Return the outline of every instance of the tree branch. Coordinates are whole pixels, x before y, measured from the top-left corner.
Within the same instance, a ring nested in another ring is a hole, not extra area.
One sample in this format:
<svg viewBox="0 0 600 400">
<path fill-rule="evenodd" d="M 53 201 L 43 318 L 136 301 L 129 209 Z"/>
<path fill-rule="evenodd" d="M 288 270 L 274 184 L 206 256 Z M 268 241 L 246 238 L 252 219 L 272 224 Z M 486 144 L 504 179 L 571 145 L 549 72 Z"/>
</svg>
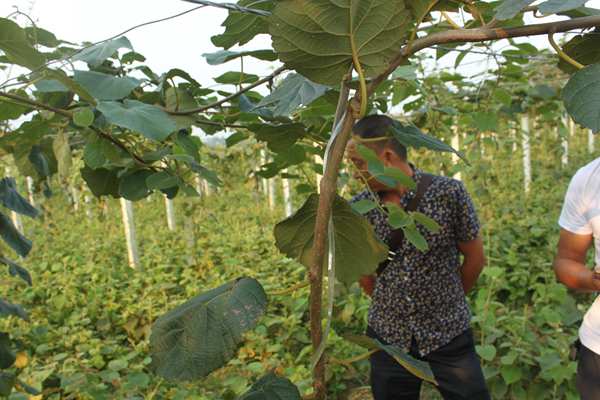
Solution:
<svg viewBox="0 0 600 400">
<path fill-rule="evenodd" d="M 258 86 L 271 80 L 276 76 L 280 74 L 288 68 L 283 66 L 274 71 L 273 73 L 249 85 L 235 93 L 232 94 L 220 100 L 210 104 L 200 107 L 194 109 L 178 111 L 172 110 L 164 110 L 168 113 L 172 115 L 188 115 L 198 113 L 218 106 L 233 99 L 246 92 Z"/>
<path fill-rule="evenodd" d="M 371 95 L 380 83 L 384 81 L 395 69 L 411 55 L 421 50 L 437 44 L 479 42 L 518 37 L 541 35 L 547 35 L 551 30 L 558 33 L 576 29 L 589 28 L 600 26 L 600 16 L 590 16 L 555 22 L 530 25 L 512 28 L 483 28 L 452 30 L 436 33 L 417 39 L 411 45 L 409 49 L 406 45 L 391 62 L 386 70 L 371 81 L 368 90 L 368 94 Z"/>
<path fill-rule="evenodd" d="M 68 118 L 72 118 L 72 113 L 66 110 L 61 109 L 57 108 L 38 102 L 34 100 L 9 93 L 4 92 L 0 92 L 0 97 L 4 97 L 12 100 L 19 103 L 28 105 L 34 108 L 38 109 L 42 109 L 47 111 L 51 111 L 57 114 L 64 116 Z"/>
<path fill-rule="evenodd" d="M 0 92 L 0 97 L 4 97 L 19 103 L 28 105 L 34 108 L 50 111 L 67 118 L 72 119 L 74 113 L 63 109 L 56 108 L 34 100 L 9 93 L 4 92 Z M 134 153 L 118 140 L 111 135 L 91 125 L 90 128 L 103 138 L 111 142 L 131 156 L 136 162 L 142 165 L 154 169 L 151 165 L 146 163 L 143 159 Z"/>
</svg>

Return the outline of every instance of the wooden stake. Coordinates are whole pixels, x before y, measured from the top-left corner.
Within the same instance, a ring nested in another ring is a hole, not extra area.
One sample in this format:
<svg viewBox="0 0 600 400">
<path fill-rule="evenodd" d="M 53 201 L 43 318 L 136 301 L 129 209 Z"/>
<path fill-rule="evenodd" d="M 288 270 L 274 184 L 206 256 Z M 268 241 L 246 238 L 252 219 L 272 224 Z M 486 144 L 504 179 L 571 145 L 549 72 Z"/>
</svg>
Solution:
<svg viewBox="0 0 600 400">
<path fill-rule="evenodd" d="M 28 194 L 29 203 L 34 207 L 36 206 L 35 198 L 34 193 L 34 182 L 32 177 L 28 176 L 27 175 L 26 179 Z"/>
<path fill-rule="evenodd" d="M 529 116 L 526 114 L 524 114 L 521 119 L 522 140 L 523 158 L 524 185 L 524 190 L 527 195 L 530 191 L 531 181 L 531 164 L 530 141 L 530 133 Z"/>
<path fill-rule="evenodd" d="M 458 132 L 458 128 L 455 124 L 452 128 L 452 130 L 453 134 L 451 142 L 451 146 L 458 151 L 460 151 L 460 133 Z M 459 157 L 455 153 L 451 153 L 451 158 L 453 166 L 456 166 L 460 161 Z M 456 172 L 453 176 L 454 179 L 461 180 L 462 178 L 461 174 L 460 172 Z"/>
<path fill-rule="evenodd" d="M 129 266 L 134 269 L 140 269 L 138 244 L 137 244 L 133 214 L 133 209 L 132 202 L 122 198 L 120 200 L 122 211 L 122 215 L 127 245 Z"/>
<path fill-rule="evenodd" d="M 165 201 L 167 221 L 168 228 L 170 231 L 174 231 L 176 226 L 174 204 L 172 199 L 169 199 L 165 194 Z"/>
<path fill-rule="evenodd" d="M 568 136 L 570 136 L 570 132 L 566 137 L 562 137 L 561 141 L 561 145 L 563 152 L 562 151 L 561 163 L 564 167 L 568 165 L 569 157 L 569 145 Z M 565 128 L 569 130 L 569 118 L 567 114 L 566 113 L 563 117 L 563 123 Z"/>
<path fill-rule="evenodd" d="M 290 184 L 289 179 L 285 178 L 282 178 L 282 187 L 284 206 L 285 216 L 288 217 L 292 215 L 292 206 L 291 195 Z M 283 172 L 284 173 L 288 173 L 287 169 L 286 168 Z"/>
<path fill-rule="evenodd" d="M 594 136 L 591 129 L 589 130 L 588 131 L 588 152 L 590 153 L 594 153 L 595 149 Z"/>
</svg>

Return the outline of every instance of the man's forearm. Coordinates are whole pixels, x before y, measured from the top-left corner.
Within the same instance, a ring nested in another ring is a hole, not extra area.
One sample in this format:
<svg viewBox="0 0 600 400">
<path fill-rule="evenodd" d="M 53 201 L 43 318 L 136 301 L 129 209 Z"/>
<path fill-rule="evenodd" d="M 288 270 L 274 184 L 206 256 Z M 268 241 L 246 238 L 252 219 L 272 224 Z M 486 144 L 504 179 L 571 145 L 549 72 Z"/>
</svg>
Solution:
<svg viewBox="0 0 600 400">
<path fill-rule="evenodd" d="M 467 294 L 474 286 L 483 268 L 485 263 L 483 261 L 479 261 L 469 260 L 466 256 L 461 268 L 461 279 L 463 287 L 464 293 Z"/>
<path fill-rule="evenodd" d="M 561 258 L 563 259 L 556 259 L 554 263 L 554 267 L 557 279 L 571 289 L 581 291 L 598 291 L 598 287 L 600 284 L 594 283 L 593 272 L 586 266 L 582 263 L 569 259 Z"/>
</svg>

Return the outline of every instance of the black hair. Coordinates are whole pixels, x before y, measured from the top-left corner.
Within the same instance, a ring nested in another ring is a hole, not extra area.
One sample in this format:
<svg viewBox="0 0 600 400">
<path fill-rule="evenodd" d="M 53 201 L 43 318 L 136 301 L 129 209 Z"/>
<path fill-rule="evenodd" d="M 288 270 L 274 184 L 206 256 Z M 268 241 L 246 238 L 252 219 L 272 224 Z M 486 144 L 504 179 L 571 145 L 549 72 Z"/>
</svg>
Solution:
<svg viewBox="0 0 600 400">
<path fill-rule="evenodd" d="M 369 115 L 359 120 L 353 127 L 353 134 L 361 138 L 366 139 L 382 138 L 388 136 L 388 131 L 393 123 L 393 119 L 385 115 Z M 387 145 L 390 148 L 403 160 L 407 161 L 407 149 L 402 144 L 392 137 L 390 135 L 387 140 L 382 140 L 369 142 L 370 147 L 374 147 L 379 151 Z"/>
</svg>

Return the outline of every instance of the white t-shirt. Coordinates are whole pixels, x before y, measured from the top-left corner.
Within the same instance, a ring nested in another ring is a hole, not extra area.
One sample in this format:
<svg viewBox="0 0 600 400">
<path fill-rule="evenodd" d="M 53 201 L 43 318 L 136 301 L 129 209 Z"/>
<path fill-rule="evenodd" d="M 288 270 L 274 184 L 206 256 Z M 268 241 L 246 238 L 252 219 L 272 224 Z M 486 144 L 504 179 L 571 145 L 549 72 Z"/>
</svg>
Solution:
<svg viewBox="0 0 600 400">
<path fill-rule="evenodd" d="M 562 228 L 575 234 L 587 235 L 592 234 L 594 239 L 595 255 L 595 264 L 600 267 L 600 158 L 597 159 L 578 170 L 569 185 L 560 217 L 559 224 Z M 579 331 L 579 337 L 582 344 L 596 353 L 600 355 L 600 295 L 594 302 L 586 314 Z"/>
</svg>

